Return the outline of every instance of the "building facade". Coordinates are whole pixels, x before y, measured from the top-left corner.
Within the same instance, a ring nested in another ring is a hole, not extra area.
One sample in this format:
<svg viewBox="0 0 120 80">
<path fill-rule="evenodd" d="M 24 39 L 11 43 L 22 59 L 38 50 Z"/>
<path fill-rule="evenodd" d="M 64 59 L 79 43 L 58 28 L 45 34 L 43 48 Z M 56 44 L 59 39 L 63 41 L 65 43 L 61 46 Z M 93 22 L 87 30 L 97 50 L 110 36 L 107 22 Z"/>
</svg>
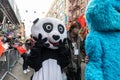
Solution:
<svg viewBox="0 0 120 80">
<path fill-rule="evenodd" d="M 65 23 L 67 22 L 66 8 L 66 0 L 54 0 L 54 1 L 51 6 L 46 16 L 47 17 L 54 17 L 59 19 Z"/>
<path fill-rule="evenodd" d="M 69 25 L 70 25 L 76 21 L 77 21 L 79 17 L 85 13 L 86 8 L 88 1 L 89 0 L 70 0 L 68 1 L 69 3 L 68 2 L 69 9 L 68 7 L 68 12 L 69 22 L 68 20 Z"/>
<path fill-rule="evenodd" d="M 53 5 L 52 3 L 51 7 L 46 16 L 49 17 L 55 17 L 61 20 L 67 25 L 69 26 L 70 25 L 76 21 L 77 21 L 77 20 L 81 15 L 85 13 L 86 6 L 89 1 L 90 0 L 54 0 Z"/>
<path fill-rule="evenodd" d="M 0 0 L 0 29 L 1 33 L 3 30 L 5 33 L 9 33 L 10 32 L 14 33 L 14 37 L 18 36 L 19 32 L 21 34 L 21 38 L 23 35 L 23 38 L 25 34 L 24 33 L 24 29 L 25 29 L 22 24 L 21 22 L 21 18 L 19 12 L 19 10 L 15 1 L 16 0 Z"/>
</svg>

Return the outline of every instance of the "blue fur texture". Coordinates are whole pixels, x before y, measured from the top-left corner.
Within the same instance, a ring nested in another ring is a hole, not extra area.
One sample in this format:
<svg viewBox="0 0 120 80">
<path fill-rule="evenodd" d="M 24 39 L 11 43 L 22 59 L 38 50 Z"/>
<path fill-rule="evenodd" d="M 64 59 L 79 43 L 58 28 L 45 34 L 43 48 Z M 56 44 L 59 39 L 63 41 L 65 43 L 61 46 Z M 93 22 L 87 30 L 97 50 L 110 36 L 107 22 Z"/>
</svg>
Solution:
<svg viewBox="0 0 120 80">
<path fill-rule="evenodd" d="M 87 7 L 86 12 L 86 20 L 88 25 L 90 29 L 90 31 L 86 38 L 85 44 L 86 54 L 88 55 L 89 59 L 89 61 L 87 65 L 86 64 L 85 80 L 120 80 L 120 0 L 90 0 L 90 1 Z"/>
</svg>

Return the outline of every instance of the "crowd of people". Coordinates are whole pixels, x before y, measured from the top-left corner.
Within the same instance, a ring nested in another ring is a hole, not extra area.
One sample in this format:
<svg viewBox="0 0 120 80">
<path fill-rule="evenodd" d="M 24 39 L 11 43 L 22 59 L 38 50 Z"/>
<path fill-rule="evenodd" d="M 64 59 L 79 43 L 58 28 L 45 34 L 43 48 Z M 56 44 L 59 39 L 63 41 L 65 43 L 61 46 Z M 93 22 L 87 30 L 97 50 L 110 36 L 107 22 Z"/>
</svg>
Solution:
<svg viewBox="0 0 120 80">
<path fill-rule="evenodd" d="M 11 49 L 17 50 L 19 54 L 20 54 L 23 59 L 23 73 L 25 73 L 25 74 L 30 71 L 28 68 L 27 61 L 27 57 L 30 52 L 31 47 L 33 46 L 34 42 L 32 38 L 27 39 L 24 41 L 22 40 L 20 36 L 14 37 L 13 33 L 11 32 L 8 36 L 7 33 L 0 33 L 0 57 L 2 57 L 2 56 L 6 50 Z"/>
<path fill-rule="evenodd" d="M 63 79 L 65 80 L 120 80 L 120 72 L 119 74 L 120 68 L 120 64 L 119 60 L 120 60 L 119 56 L 120 46 L 119 48 L 120 42 L 119 40 L 120 36 L 120 17 L 120 9 L 119 4 L 120 6 L 120 0 L 108 0 L 104 1 L 98 0 L 91 0 L 89 4 L 86 8 L 85 17 L 87 24 L 88 25 L 86 26 L 82 26 L 80 22 L 77 21 L 72 23 L 69 27 L 69 29 L 67 32 L 67 41 L 68 47 L 70 50 L 70 63 L 63 70 L 61 66 L 60 66 L 62 74 L 64 71 L 66 78 Z M 31 34 L 31 38 L 24 41 L 24 42 L 19 40 L 22 39 L 18 36 L 19 37 L 13 37 L 11 33 L 10 35 L 4 34 L 0 34 L 0 56 L 2 56 L 2 54 L 5 50 L 14 48 L 14 49 L 18 50 L 19 53 L 23 59 L 23 73 L 25 73 L 25 74 L 29 72 L 28 66 L 31 66 L 27 63 L 28 59 L 36 58 L 36 56 L 37 55 L 30 56 L 33 58 L 29 58 L 30 54 L 33 48 L 33 54 L 37 52 L 38 55 L 37 58 L 42 57 L 38 54 L 43 50 L 39 50 L 42 44 L 42 49 L 48 50 L 48 47 L 45 46 L 50 46 L 49 44 L 45 45 L 43 44 L 47 42 L 47 39 L 48 38 L 42 38 L 42 35 L 38 32 L 40 31 L 34 31 L 38 33 L 34 33 L 35 37 L 39 38 L 39 39 L 35 41 Z M 30 64 L 35 67 L 37 66 L 37 70 L 35 70 L 36 74 L 34 77 L 31 77 L 31 80 L 41 80 L 48 76 L 46 76 L 46 75 L 41 68 L 42 64 L 41 65 L 42 62 L 35 60 L 31 60 L 35 63 L 40 63 L 35 65 L 33 64 Z M 41 30 L 45 30 L 46 33 L 50 33 L 52 30 L 54 25 L 51 23 L 47 22 L 43 24 L 43 29 Z M 64 31 L 63 25 L 59 24 L 57 29 L 62 35 Z M 36 28 L 35 30 L 39 29 L 39 24 L 38 22 L 37 27 L 35 23 L 40 20 L 38 19 L 33 22 L 35 24 L 34 28 Z M 57 40 L 61 37 L 59 36 L 54 34 L 53 38 Z M 57 48 L 59 48 L 57 44 L 61 43 L 53 43 L 48 40 L 48 42 L 49 42 L 55 46 L 57 45 Z M 49 66 L 45 64 L 50 64 L 48 60 L 48 63 L 44 63 L 47 69 L 48 70 L 49 70 Z M 50 62 L 55 61 L 57 62 L 56 55 L 55 53 L 55 59 Z M 63 63 L 67 61 L 62 61 L 61 57 L 59 61 Z M 38 46 L 40 43 L 40 46 L 34 47 L 35 42 Z M 47 54 L 51 57 L 51 53 L 50 55 L 45 53 L 45 57 Z M 52 50 L 51 52 L 52 54 L 52 51 L 56 52 L 58 51 Z M 42 73 L 37 73 L 37 71 L 39 71 Z M 55 79 L 58 80 L 62 80 L 62 78 L 60 79 Z M 87 27 L 90 29 L 90 33 Z M 51 79 L 45 79 L 48 80 L 53 80 Z M 89 33 L 87 37 L 85 36 Z M 58 50 L 59 52 L 63 50 Z M 58 76 L 62 76 L 57 74 L 56 74 Z M 42 76 L 45 74 L 45 77 Z M 0 26 L 1 30 L 2 26 Z M 49 51 L 45 51 L 47 52 L 49 53 Z M 41 60 L 43 59 L 39 59 L 37 60 Z M 64 47 L 66 47 L 65 44 Z M 60 64 L 59 62 L 57 63 Z"/>
<path fill-rule="evenodd" d="M 6 33 L 0 33 L 0 44 L 4 49 L 2 51 L 2 47 L 0 51 L 2 52 L 0 53 L 2 57 L 3 52 L 7 50 L 7 49 L 11 49 L 14 48 L 14 44 L 19 42 L 20 38 L 18 35 L 18 37 L 14 37 L 13 34 L 13 33 L 8 34 Z"/>
</svg>

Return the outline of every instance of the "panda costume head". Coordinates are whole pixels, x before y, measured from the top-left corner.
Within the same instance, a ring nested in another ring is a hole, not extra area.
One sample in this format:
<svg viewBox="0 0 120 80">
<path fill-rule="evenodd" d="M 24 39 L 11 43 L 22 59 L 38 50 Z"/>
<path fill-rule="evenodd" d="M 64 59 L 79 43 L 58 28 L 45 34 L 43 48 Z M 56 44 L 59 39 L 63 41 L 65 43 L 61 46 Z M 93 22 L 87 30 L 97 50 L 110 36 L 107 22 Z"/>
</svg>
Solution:
<svg viewBox="0 0 120 80">
<path fill-rule="evenodd" d="M 53 45 L 59 45 L 59 41 L 61 40 L 62 42 L 66 37 L 67 39 L 67 33 L 65 27 L 65 25 L 59 20 L 55 18 L 43 18 L 41 19 L 37 19 L 32 23 L 34 23 L 31 29 L 31 32 L 33 36 L 34 37 L 38 39 L 38 38 L 40 35 L 42 39 L 47 38 L 47 40 L 48 41 L 44 42 L 49 44 L 48 48 L 54 49 L 58 49 L 58 47 Z"/>
</svg>

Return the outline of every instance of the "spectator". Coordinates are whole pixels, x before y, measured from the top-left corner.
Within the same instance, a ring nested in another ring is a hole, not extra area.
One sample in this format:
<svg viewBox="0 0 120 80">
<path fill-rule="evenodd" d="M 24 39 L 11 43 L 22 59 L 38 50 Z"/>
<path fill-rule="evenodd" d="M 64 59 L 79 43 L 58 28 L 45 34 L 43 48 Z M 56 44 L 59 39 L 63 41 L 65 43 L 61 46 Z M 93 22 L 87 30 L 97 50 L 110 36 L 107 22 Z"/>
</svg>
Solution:
<svg viewBox="0 0 120 80">
<path fill-rule="evenodd" d="M 19 53 L 23 59 L 23 73 L 25 73 L 25 74 L 31 70 L 28 69 L 27 58 L 27 49 L 25 48 L 23 43 L 21 42 L 19 42 L 19 44 L 17 48 L 17 49 Z"/>
<path fill-rule="evenodd" d="M 78 61 L 79 55 L 80 57 L 79 48 L 79 39 L 80 39 L 78 35 L 79 29 L 80 31 L 81 25 L 77 22 L 73 24 L 72 24 L 68 32 L 68 37 L 69 39 L 68 44 L 69 42 L 69 46 L 71 49 L 71 54 L 72 52 L 71 57 L 71 66 L 68 66 L 67 79 L 68 80 L 81 80 L 80 77 L 81 72 L 80 65 L 80 61 Z"/>
</svg>

